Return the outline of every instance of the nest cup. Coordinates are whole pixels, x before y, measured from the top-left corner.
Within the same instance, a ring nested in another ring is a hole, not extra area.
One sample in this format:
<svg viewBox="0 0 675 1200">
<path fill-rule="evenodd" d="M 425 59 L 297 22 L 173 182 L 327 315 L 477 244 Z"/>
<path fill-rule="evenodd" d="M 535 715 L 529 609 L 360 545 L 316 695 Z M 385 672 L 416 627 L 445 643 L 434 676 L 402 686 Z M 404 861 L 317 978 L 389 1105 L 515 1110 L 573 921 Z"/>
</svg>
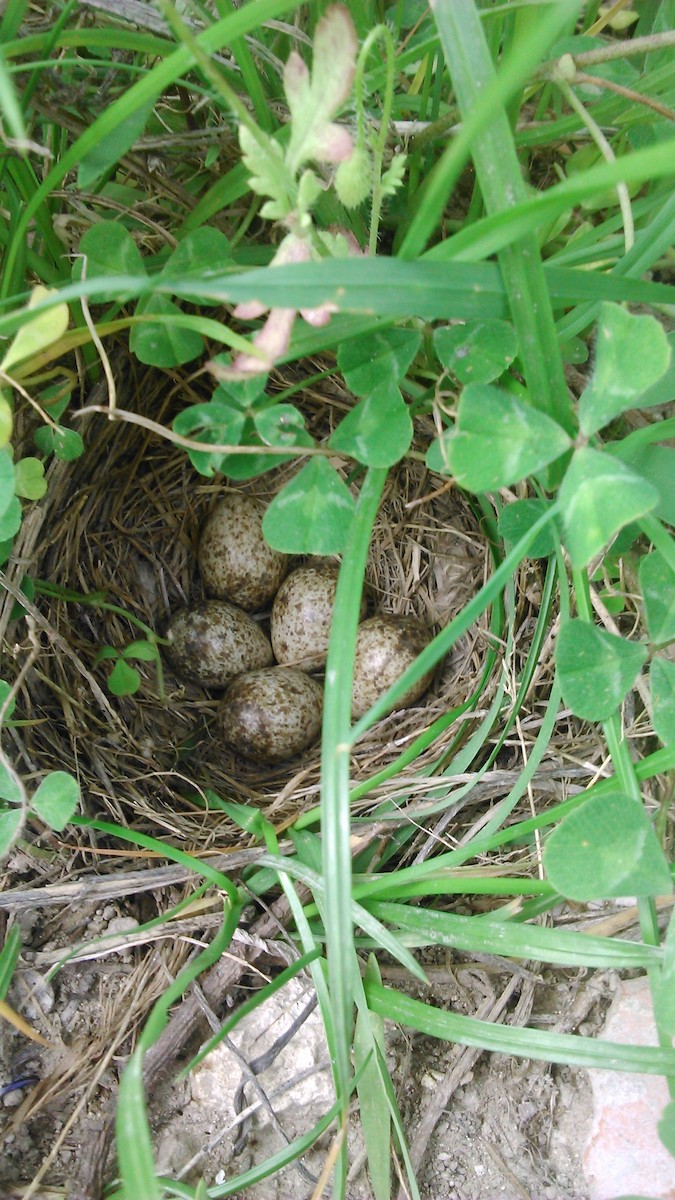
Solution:
<svg viewBox="0 0 675 1200">
<path fill-rule="evenodd" d="M 200 526 L 224 489 L 237 486 L 267 502 L 300 467 L 296 460 L 242 485 L 198 475 L 183 450 L 140 426 L 93 414 L 80 422 L 86 453 L 74 463 L 52 462 L 47 495 L 27 516 L 7 572 L 16 585 L 26 575 L 90 599 L 77 600 L 38 594 L 35 601 L 44 620 L 44 649 L 22 689 L 17 716 L 30 716 L 31 724 L 17 731 L 26 769 L 40 773 L 55 769 L 72 771 L 81 782 L 85 810 L 156 834 L 172 834 L 202 846 L 235 844 L 242 836 L 219 810 L 202 811 L 194 799 L 209 788 L 220 797 L 257 805 L 278 824 L 318 802 L 320 753 L 315 745 L 299 758 L 267 766 L 236 755 L 219 738 L 216 717 L 219 692 L 209 692 L 174 675 L 165 657 L 163 698 L 154 663 L 133 661 L 143 680 L 136 695 L 115 698 L 105 689 L 111 661 L 96 662 L 104 645 L 122 649 L 144 634 L 128 620 L 127 612 L 161 634 L 171 613 L 204 598 L 196 561 Z M 417 616 L 436 633 L 473 597 L 489 571 L 489 548 L 468 500 L 416 458 L 407 458 L 389 472 L 371 543 L 366 576 L 368 611 Z M 433 722 L 467 698 L 477 686 L 489 643 L 486 616 L 463 635 L 436 671 L 432 685 L 419 701 L 375 724 L 354 748 L 351 769 L 355 785 L 381 771 Z M 181 408 L 208 398 L 207 385 L 124 362 L 119 404 L 168 427 Z M 309 386 L 295 398 L 314 437 L 324 440 L 354 401 L 329 378 Z M 404 774 L 370 790 L 362 806 L 369 806 L 401 788 L 409 797 L 457 733 L 457 723 L 450 725 Z M 17 663 L 25 649 L 25 625 L 11 616 L 13 600 L 7 596 L 0 628 L 8 644 L 18 643 Z M 414 449 L 424 450 L 434 435 L 433 426 L 417 422 Z M 276 374 L 272 387 L 284 388 L 298 379 Z M 337 459 L 333 463 L 346 477 L 353 464 Z M 104 593 L 107 608 L 93 597 Z M 493 689 L 488 681 L 481 704 Z"/>
</svg>

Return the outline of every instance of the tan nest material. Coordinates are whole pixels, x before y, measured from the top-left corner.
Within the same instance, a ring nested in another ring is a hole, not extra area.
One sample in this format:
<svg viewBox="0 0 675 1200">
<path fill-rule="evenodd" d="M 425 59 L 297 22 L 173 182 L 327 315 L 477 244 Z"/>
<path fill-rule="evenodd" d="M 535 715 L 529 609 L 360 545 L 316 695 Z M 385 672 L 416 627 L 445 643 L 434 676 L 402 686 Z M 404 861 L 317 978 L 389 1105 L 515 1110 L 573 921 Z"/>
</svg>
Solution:
<svg viewBox="0 0 675 1200">
<path fill-rule="evenodd" d="M 215 718 L 219 697 L 175 676 L 165 662 L 164 700 L 153 663 L 135 662 L 144 682 L 136 695 L 117 699 L 105 690 L 110 663 L 96 661 L 102 646 L 123 648 L 143 634 L 123 614 L 98 604 L 37 594 L 45 647 L 21 692 L 18 715 L 31 717 L 31 724 L 17 732 L 26 773 L 69 770 L 81 781 L 84 811 L 206 849 L 239 843 L 241 834 L 220 811 L 202 812 L 194 799 L 207 787 L 224 799 L 257 804 L 279 827 L 319 801 L 319 746 L 297 759 L 265 768 L 235 755 L 219 739 Z M 203 597 L 195 556 L 201 524 L 224 486 L 240 486 L 267 501 L 299 467 L 290 462 L 243 486 L 199 476 L 182 449 L 143 428 L 95 414 L 80 423 L 87 451 L 76 463 L 52 463 L 47 494 L 28 517 L 7 574 L 17 582 L 24 574 L 90 598 L 101 592 L 108 604 L 127 611 L 161 634 L 170 613 Z M 368 611 L 415 614 L 436 632 L 478 591 L 490 570 L 488 544 L 466 499 L 424 467 L 420 453 L 390 471 L 371 544 L 367 570 Z M 476 688 L 488 646 L 486 618 L 464 635 L 436 672 L 432 685 L 418 703 L 377 723 L 355 747 L 351 764 L 354 785 L 382 770 L 438 717 L 462 702 Z M 203 379 L 192 383 L 125 362 L 125 373 L 139 372 L 126 406 L 170 428 L 172 417 L 186 405 L 205 400 Z M 325 379 L 296 397 L 314 437 L 325 438 L 352 401 L 335 383 Z M 459 729 L 454 722 L 406 772 L 405 784 L 428 773 Z M 11 597 L 0 630 L 11 646 L 26 627 L 8 621 Z M 375 787 L 365 802 L 370 805 L 397 790 L 401 780 Z M 424 451 L 435 431 L 418 426 L 414 450 Z M 354 463 L 334 461 L 346 479 Z M 488 683 L 481 704 L 493 690 Z"/>
</svg>

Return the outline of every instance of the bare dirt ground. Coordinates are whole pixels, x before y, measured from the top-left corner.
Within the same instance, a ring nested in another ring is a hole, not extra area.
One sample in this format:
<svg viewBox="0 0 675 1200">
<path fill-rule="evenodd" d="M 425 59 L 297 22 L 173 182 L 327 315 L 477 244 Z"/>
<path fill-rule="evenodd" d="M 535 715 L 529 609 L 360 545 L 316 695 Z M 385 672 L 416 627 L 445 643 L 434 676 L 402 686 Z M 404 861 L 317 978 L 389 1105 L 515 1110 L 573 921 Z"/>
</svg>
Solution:
<svg viewBox="0 0 675 1200">
<path fill-rule="evenodd" d="M 0 1125 L 0 1176 L 6 1197 L 23 1195 L 25 1186 L 42 1175 L 35 1197 L 69 1196 L 113 1094 L 135 1030 L 133 995 L 139 987 L 166 987 L 168 966 L 157 954 L 127 944 L 108 957 L 67 965 L 49 982 L 43 981 L 48 961 L 57 959 L 67 920 L 46 909 L 24 915 L 25 956 L 36 964 L 17 973 L 8 998 L 56 1048 L 39 1047 L 3 1024 L 2 1084 L 23 1076 L 34 1081 L 4 1096 Z M 479 1052 L 387 1026 L 387 1052 L 424 1200 L 477 1200 L 498 1195 L 506 1200 L 586 1200 L 581 1158 L 591 1120 L 591 1094 L 586 1072 Z M 165 1081 L 150 1095 L 150 1113 L 159 1169 L 194 1186 L 202 1174 L 211 1186 L 246 1171 L 313 1126 L 333 1102 L 325 1038 L 309 980 L 299 979 L 243 1022 L 188 1078 Z M 405 982 L 399 967 L 383 967 L 384 981 L 418 998 L 468 1014 L 590 1036 L 597 1031 L 614 990 L 615 978 L 602 973 L 583 975 L 525 964 L 516 973 L 498 960 L 480 963 L 450 957 L 427 964 L 429 987 Z M 320 1137 L 302 1163 L 239 1194 L 250 1200 L 281 1200 L 289 1195 L 311 1198 L 334 1138 L 331 1131 Z M 88 936 L 107 932 L 133 944 L 134 920 L 126 903 L 101 905 L 89 915 Z M 350 1200 L 371 1200 L 363 1147 L 355 1114 L 350 1128 Z M 245 1000 L 256 978 L 249 974 L 229 1003 Z M 209 1029 L 190 1042 L 195 1053 Z"/>
</svg>

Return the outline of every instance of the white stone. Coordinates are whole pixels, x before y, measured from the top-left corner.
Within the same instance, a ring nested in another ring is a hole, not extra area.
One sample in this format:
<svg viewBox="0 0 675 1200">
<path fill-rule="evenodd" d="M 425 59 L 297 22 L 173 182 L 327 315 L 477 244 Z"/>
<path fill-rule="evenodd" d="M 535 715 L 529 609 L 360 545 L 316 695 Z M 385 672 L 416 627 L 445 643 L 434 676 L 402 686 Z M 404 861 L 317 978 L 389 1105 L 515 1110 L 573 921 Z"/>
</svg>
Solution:
<svg viewBox="0 0 675 1200">
<path fill-rule="evenodd" d="M 257 1076 L 275 1112 L 288 1128 L 288 1118 L 298 1117 L 309 1106 L 314 1121 L 333 1104 L 334 1098 L 328 1052 L 321 1017 L 315 1009 L 270 1066 Z M 250 1063 L 266 1052 L 305 1008 L 312 993 L 303 980 L 292 980 L 277 994 L 241 1021 L 230 1036 L 246 1061 Z M 190 1075 L 192 1101 L 207 1110 L 213 1122 L 213 1128 L 221 1128 L 229 1121 L 235 1121 L 234 1098 L 242 1078 L 242 1067 L 225 1043 L 221 1042 Z M 270 1118 L 264 1107 L 258 1106 L 253 1122 L 259 1127 L 269 1124 Z M 250 1083 L 246 1089 L 246 1106 L 257 1102 L 254 1086 Z"/>
</svg>

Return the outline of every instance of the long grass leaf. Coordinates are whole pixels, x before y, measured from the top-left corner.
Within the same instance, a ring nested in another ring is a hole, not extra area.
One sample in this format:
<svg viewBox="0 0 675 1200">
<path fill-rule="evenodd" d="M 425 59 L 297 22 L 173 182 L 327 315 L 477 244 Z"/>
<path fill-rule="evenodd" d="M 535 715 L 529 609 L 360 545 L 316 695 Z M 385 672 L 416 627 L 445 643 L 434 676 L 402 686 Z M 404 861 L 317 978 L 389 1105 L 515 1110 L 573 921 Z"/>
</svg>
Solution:
<svg viewBox="0 0 675 1200">
<path fill-rule="evenodd" d="M 498 1053 L 521 1056 L 532 1059 L 584 1067 L 592 1067 L 637 1073 L 675 1075 L 675 1049 L 624 1044 L 592 1040 L 578 1035 L 550 1033 L 535 1029 L 499 1025 L 436 1008 L 378 984 L 366 983 L 365 988 L 368 1001 L 373 1010 L 385 1018 L 437 1038 Z"/>
<path fill-rule="evenodd" d="M 429 939 L 429 944 L 445 945 L 460 950 L 557 963 L 564 965 L 619 969 L 631 969 L 650 966 L 661 961 L 663 952 L 657 947 L 607 938 L 595 937 L 573 931 L 490 920 L 486 917 L 474 918 L 401 904 L 376 902 L 368 907 L 378 918 L 396 926 L 399 930 L 420 933 Z"/>
<path fill-rule="evenodd" d="M 531 404 L 551 416 L 570 433 L 574 431 L 575 421 L 562 363 L 551 303 L 545 280 L 540 253 L 534 231 L 529 227 L 522 232 L 518 240 L 501 248 L 499 259 L 519 344 L 519 352 Z M 475 120 L 475 112 L 489 88 L 498 88 L 499 84 L 474 0 L 439 0 L 434 9 L 434 15 L 459 106 L 465 121 Z M 512 208 L 526 199 L 525 186 L 506 109 L 500 105 L 475 133 L 471 143 L 471 152 L 486 209 L 490 215 Z M 538 57 L 542 49 L 541 38 L 550 37 L 549 46 L 580 5 L 576 3 L 557 3 L 534 27 L 529 37 Z M 515 64 L 526 56 L 531 42 L 519 37 Z"/>
<path fill-rule="evenodd" d="M 381 469 L 366 472 L 339 574 L 327 657 L 322 742 L 321 791 L 323 867 L 326 930 L 330 991 L 338 1057 L 337 1076 L 345 1096 L 349 1070 L 353 1000 L 350 981 L 353 962 L 352 927 L 350 815 L 349 801 L 351 700 L 355 642 L 368 548 L 387 472 Z"/>
</svg>

